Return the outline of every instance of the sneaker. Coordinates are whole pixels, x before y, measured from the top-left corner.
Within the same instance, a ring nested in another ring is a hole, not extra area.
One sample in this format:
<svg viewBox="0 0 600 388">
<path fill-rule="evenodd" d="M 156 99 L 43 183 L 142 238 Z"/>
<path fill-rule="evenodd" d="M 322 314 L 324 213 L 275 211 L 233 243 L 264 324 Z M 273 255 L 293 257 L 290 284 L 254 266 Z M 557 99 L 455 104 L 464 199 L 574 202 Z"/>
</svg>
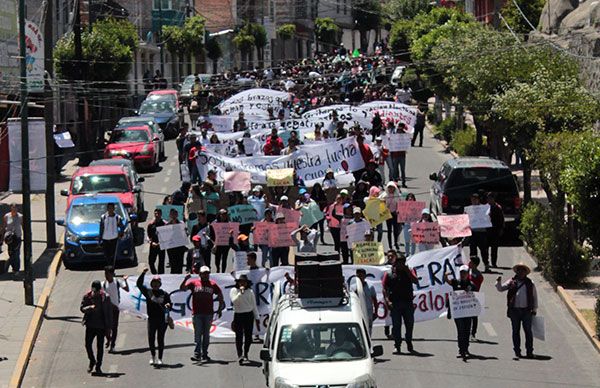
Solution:
<svg viewBox="0 0 600 388">
<path fill-rule="evenodd" d="M 149 365 L 154 365 L 156 362 L 156 360 L 154 356 L 153 355 L 149 361 Z"/>
<path fill-rule="evenodd" d="M 201 361 L 201 359 L 200 355 L 196 354 L 194 354 L 190 359 L 195 362 Z"/>
<path fill-rule="evenodd" d="M 520 351 L 515 351 L 515 357 L 518 358 L 522 358 L 522 355 Z"/>
<path fill-rule="evenodd" d="M 114 354 L 115 352 L 115 346 L 111 346 L 109 350 L 108 351 L 109 354 Z"/>
<path fill-rule="evenodd" d="M 478 340 L 475 335 L 476 334 L 472 334 L 470 338 L 471 342 L 477 342 Z"/>
<path fill-rule="evenodd" d="M 162 367 L 163 363 L 161 359 L 160 358 L 156 360 L 155 365 L 156 366 L 160 367 L 161 365 Z"/>
<path fill-rule="evenodd" d="M 95 374 L 99 375 L 103 375 L 104 374 L 101 368 L 101 365 L 97 364 L 95 368 Z"/>
<path fill-rule="evenodd" d="M 244 359 L 244 357 L 240 356 L 238 359 L 238 363 L 239 365 L 243 365 Z"/>
<path fill-rule="evenodd" d="M 249 362 L 249 360 L 248 355 L 244 355 L 243 359 L 245 362 Z"/>
<path fill-rule="evenodd" d="M 91 373 L 92 372 L 95 365 L 95 362 L 94 361 L 90 361 L 88 366 L 87 373 Z"/>
<path fill-rule="evenodd" d="M 408 352 L 413 353 L 414 351 L 413 345 L 412 342 L 407 342 L 407 348 Z"/>
<path fill-rule="evenodd" d="M 211 359 L 208 355 L 204 355 L 203 357 L 202 355 L 202 360 L 206 362 L 210 362 L 211 360 Z"/>
</svg>

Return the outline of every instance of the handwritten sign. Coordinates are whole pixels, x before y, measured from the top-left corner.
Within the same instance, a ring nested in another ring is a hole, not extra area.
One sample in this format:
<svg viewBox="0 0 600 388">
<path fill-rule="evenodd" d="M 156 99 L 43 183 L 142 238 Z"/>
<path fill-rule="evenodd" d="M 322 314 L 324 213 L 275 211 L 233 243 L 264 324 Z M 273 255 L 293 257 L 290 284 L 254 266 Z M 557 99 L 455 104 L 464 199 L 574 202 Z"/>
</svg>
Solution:
<svg viewBox="0 0 600 388">
<path fill-rule="evenodd" d="M 348 224 L 346 228 L 346 235 L 348 246 L 352 247 L 354 243 L 358 242 L 365 241 L 365 232 L 371 229 L 370 223 L 366 221 L 356 223 Z"/>
<path fill-rule="evenodd" d="M 285 168 L 283 169 L 270 169 L 266 170 L 267 186 L 271 187 L 282 186 L 293 186 L 293 176 L 294 168 Z"/>
<path fill-rule="evenodd" d="M 412 140 L 412 134 L 408 133 L 396 133 L 388 135 L 388 147 L 390 152 L 408 151 L 410 149 Z"/>
<path fill-rule="evenodd" d="M 277 213 L 281 213 L 284 215 L 286 224 L 287 223 L 294 223 L 297 227 L 299 224 L 300 220 L 302 216 L 301 212 L 293 209 L 285 208 L 284 208 L 280 206 L 275 206 L 276 211 L 276 215 Z"/>
<path fill-rule="evenodd" d="M 436 218 L 440 227 L 440 233 L 441 237 L 453 239 L 454 238 L 467 237 L 472 235 L 470 226 L 469 225 L 469 218 L 467 214 L 461 214 L 457 215 L 440 215 Z"/>
<path fill-rule="evenodd" d="M 258 220 L 258 216 L 255 208 L 251 205 L 245 204 L 240 205 L 236 205 L 228 207 L 229 218 L 233 222 L 237 222 L 243 225 L 251 224 Z"/>
<path fill-rule="evenodd" d="M 363 214 L 367 220 L 373 228 L 387 220 L 392 218 L 391 212 L 387 207 L 384 201 L 377 198 L 372 198 L 367 201 Z"/>
<path fill-rule="evenodd" d="M 489 203 L 485 205 L 476 205 L 468 206 L 464 208 L 465 213 L 468 214 L 471 229 L 483 229 L 487 228 L 492 227 L 490 216 L 490 208 Z"/>
<path fill-rule="evenodd" d="M 230 231 L 233 230 L 233 234 L 234 240 L 239 233 L 239 223 L 235 222 L 213 222 L 211 225 L 214 231 L 215 235 L 215 240 L 214 242 L 215 246 L 229 246 Z"/>
<path fill-rule="evenodd" d="M 353 256 L 353 260 L 355 265 L 380 265 L 384 264 L 385 260 L 384 248 L 382 243 L 378 242 L 370 242 L 365 241 L 359 242 L 353 244 L 352 248 Z"/>
<path fill-rule="evenodd" d="M 268 237 L 269 243 L 268 245 L 273 248 L 278 247 L 286 247 L 295 246 L 295 244 L 291 237 L 291 232 L 297 229 L 297 224 L 292 223 L 278 224 L 271 223 Z"/>
<path fill-rule="evenodd" d="M 186 231 L 185 224 L 180 223 L 178 224 L 173 224 L 162 226 L 156 228 L 157 233 L 161 250 L 164 250 L 179 247 L 188 247 L 189 240 Z"/>
<path fill-rule="evenodd" d="M 234 191 L 243 192 L 249 192 L 251 189 L 251 173 L 242 171 L 232 171 L 224 173 L 224 188 L 225 192 L 236 192 Z"/>
<path fill-rule="evenodd" d="M 426 208 L 426 202 L 422 201 L 398 201 L 397 216 L 398 214 L 398 222 L 403 223 L 409 223 L 419 221 L 421 218 L 421 213 L 424 208 Z"/>
<path fill-rule="evenodd" d="M 300 220 L 300 224 L 305 225 L 311 226 L 324 218 L 324 215 L 317 204 L 313 200 L 307 204 L 303 205 L 300 209 L 301 216 Z"/>
<path fill-rule="evenodd" d="M 253 237 L 253 243 L 256 245 L 266 245 L 269 243 L 268 238 L 270 230 L 270 226 L 275 223 L 269 222 L 258 222 L 254 224 Z"/>
<path fill-rule="evenodd" d="M 413 242 L 417 243 L 428 244 L 435 244 L 439 242 L 439 226 L 437 222 L 412 222 L 411 225 L 411 230 L 412 238 Z"/>
<path fill-rule="evenodd" d="M 183 221 L 184 213 L 184 207 L 180 205 L 158 205 L 154 208 L 162 210 L 162 217 L 166 220 L 170 219 L 169 218 L 169 214 L 171 209 L 173 209 L 177 210 L 178 214 L 178 219 L 179 221 Z"/>
<path fill-rule="evenodd" d="M 481 315 L 483 311 L 485 302 L 485 298 L 483 293 L 477 292 L 457 291 L 453 291 L 449 296 L 451 315 L 451 317 L 455 319 L 460 318 L 475 317 Z"/>
</svg>

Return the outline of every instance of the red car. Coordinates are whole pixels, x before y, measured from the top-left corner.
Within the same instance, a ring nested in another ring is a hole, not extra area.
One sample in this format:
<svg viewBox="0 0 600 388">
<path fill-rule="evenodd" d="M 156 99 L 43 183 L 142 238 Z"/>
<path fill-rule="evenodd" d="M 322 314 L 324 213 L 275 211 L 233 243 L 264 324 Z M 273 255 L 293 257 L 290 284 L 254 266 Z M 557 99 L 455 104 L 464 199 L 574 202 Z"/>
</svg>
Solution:
<svg viewBox="0 0 600 388">
<path fill-rule="evenodd" d="M 180 110 L 182 107 L 179 100 L 179 92 L 174 89 L 164 89 L 162 90 L 157 90 L 151 91 L 148 95 L 146 99 L 149 100 L 157 100 L 155 101 L 164 100 L 169 100 L 174 102 L 177 110 Z"/>
<path fill-rule="evenodd" d="M 104 158 L 112 158 L 116 157 L 127 158 L 133 161 L 137 169 L 144 169 L 157 170 L 159 163 L 159 148 L 157 142 L 154 141 L 151 130 L 148 126 L 135 126 L 126 128 L 114 130 L 111 134 L 110 140 L 105 149 L 104 154 Z"/>
<path fill-rule="evenodd" d="M 78 168 L 73 175 L 69 190 L 61 190 L 61 195 L 67 196 L 67 210 L 74 198 L 86 195 L 91 195 L 99 193 L 109 193 L 119 197 L 129 214 L 136 214 L 144 210 L 144 206 L 141 188 L 135 185 L 131 182 L 129 172 L 122 166 L 92 166 Z"/>
</svg>

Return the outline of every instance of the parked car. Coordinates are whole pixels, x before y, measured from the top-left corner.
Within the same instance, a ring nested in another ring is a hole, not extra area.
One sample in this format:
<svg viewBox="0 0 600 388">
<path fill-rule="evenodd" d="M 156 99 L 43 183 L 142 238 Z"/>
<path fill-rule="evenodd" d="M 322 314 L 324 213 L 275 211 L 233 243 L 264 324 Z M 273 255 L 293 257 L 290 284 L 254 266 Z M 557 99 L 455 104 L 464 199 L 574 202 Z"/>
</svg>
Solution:
<svg viewBox="0 0 600 388">
<path fill-rule="evenodd" d="M 138 209 L 143 208 L 144 199 L 144 187 L 143 183 L 145 180 L 145 178 L 139 176 L 132 160 L 123 158 L 112 158 L 108 159 L 102 159 L 96 160 L 91 162 L 89 166 L 121 166 L 125 168 L 128 173 L 130 181 L 135 185 L 133 186 L 139 188 L 139 193 L 137 193 L 139 202 L 138 203 Z"/>
<path fill-rule="evenodd" d="M 406 66 L 400 65 L 395 68 L 390 79 L 390 84 L 396 87 L 400 87 L 400 81 L 405 70 Z"/>
<path fill-rule="evenodd" d="M 137 168 L 155 171 L 159 166 L 159 159 L 158 144 L 153 141 L 152 135 L 150 127 L 144 126 L 131 127 L 124 129 L 120 129 L 112 131 L 109 142 L 106 146 L 104 152 L 104 158 L 110 158 L 114 157 L 123 158 L 127 158 L 132 160 Z"/>
<path fill-rule="evenodd" d="M 174 101 L 176 109 L 181 110 L 182 106 L 179 99 L 179 92 L 174 89 L 163 89 L 161 90 L 153 90 L 147 95 L 146 100 L 153 101 Z"/>
<path fill-rule="evenodd" d="M 521 203 L 517 182 L 510 169 L 504 162 L 486 157 L 461 157 L 447 160 L 441 167 L 438 173 L 431 174 L 430 178 L 433 182 L 430 192 L 430 209 L 434 215 L 443 214 L 463 214 L 465 206 L 470 206 L 470 197 L 473 193 L 486 192 L 494 192 L 497 196 L 496 201 L 502 208 L 507 222 L 518 221 L 520 217 Z"/>
<path fill-rule="evenodd" d="M 116 266 L 137 266 L 137 260 L 131 223 L 132 219 L 121 202 L 118 196 L 110 195 L 94 194 L 74 198 L 67 210 L 65 219 L 56 219 L 57 224 L 65 227 L 64 242 L 64 253 L 63 262 L 66 268 L 71 269 L 76 265 L 95 264 L 107 264 L 100 241 L 100 216 L 106 212 L 107 203 L 115 203 L 115 211 L 123 220 L 124 236 L 118 240 L 114 261 Z"/>
<path fill-rule="evenodd" d="M 180 126 L 180 117 L 179 112 L 174 101 L 170 100 L 150 100 L 146 99 L 142 103 L 138 112 L 138 115 L 142 117 L 151 117 L 158 123 L 166 138 L 170 139 L 174 138 L 178 135 Z"/>
<path fill-rule="evenodd" d="M 78 168 L 74 173 L 69 189 L 62 189 L 60 194 L 67 197 L 67 209 L 75 198 L 87 195 L 100 193 L 111 194 L 119 198 L 119 199 L 126 209 L 128 214 L 136 214 L 144 212 L 144 203 L 141 194 L 141 188 L 133 183 L 127 170 L 121 166 L 90 166 Z"/>
<path fill-rule="evenodd" d="M 116 129 L 123 129 L 136 126 L 145 125 L 149 126 L 151 130 L 153 136 L 153 140 L 159 145 L 159 155 L 161 160 L 165 160 L 165 151 L 164 144 L 165 138 L 164 134 L 162 130 L 156 121 L 152 117 L 146 116 L 141 117 L 139 116 L 132 116 L 128 117 L 124 117 L 120 119 L 115 128 Z"/>
</svg>

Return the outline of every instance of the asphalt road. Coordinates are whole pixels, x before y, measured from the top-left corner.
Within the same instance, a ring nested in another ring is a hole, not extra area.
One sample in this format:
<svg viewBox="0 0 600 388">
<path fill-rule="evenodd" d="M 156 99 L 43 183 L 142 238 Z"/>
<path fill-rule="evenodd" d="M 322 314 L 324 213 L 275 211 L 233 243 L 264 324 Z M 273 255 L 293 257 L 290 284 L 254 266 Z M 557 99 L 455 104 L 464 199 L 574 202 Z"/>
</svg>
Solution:
<svg viewBox="0 0 600 388">
<path fill-rule="evenodd" d="M 534 360 L 513 360 L 509 321 L 506 317 L 505 294 L 498 293 L 492 285 L 497 274 L 487 274 L 482 289 L 489 307 L 480 319 L 479 334 L 480 342 L 472 344 L 470 351 L 477 356 L 467 362 L 457 359 L 456 330 L 453 322 L 443 319 L 416 324 L 414 332 L 416 355 L 392 355 L 393 343 L 384 339 L 382 327 L 374 330 L 374 343 L 384 345 L 384 355 L 375 366 L 375 374 L 379 387 L 395 387 L 400 385 L 410 387 L 458 386 L 463 387 L 497 387 L 600 386 L 600 358 L 552 289 L 538 274 L 532 274 L 538 288 L 540 305 L 539 314 L 546 318 L 547 341 L 535 341 L 535 353 L 540 356 Z M 165 368 L 155 369 L 148 365 L 149 353 L 147 346 L 145 322 L 122 314 L 116 355 L 105 355 L 103 370 L 108 376 L 91 376 L 86 373 L 87 360 L 84 348 L 84 334 L 79 307 L 81 295 L 87 291 L 92 280 L 103 278 L 100 271 L 70 271 L 62 269 L 50 300 L 49 307 L 24 380 L 24 387 L 69 387 L 92 386 L 150 387 L 165 386 L 228 387 L 263 387 L 264 383 L 258 356 L 260 345 L 253 345 L 249 358 L 255 361 L 254 366 L 237 366 L 234 344 L 230 341 L 213 341 L 210 348 L 213 363 L 201 365 L 193 364 L 189 358 L 193 350 L 193 333 L 177 329 L 166 334 Z M 422 147 L 409 151 L 407 167 L 409 190 L 417 194 L 417 199 L 428 200 L 429 174 L 435 171 L 449 155 L 443 153 L 439 144 L 428 136 Z M 175 190 L 179 184 L 174 141 L 166 146 L 168 157 L 159 173 L 145 174 L 146 208 L 162 200 L 162 196 Z M 506 269 L 499 271 L 505 278 L 511 275 L 510 266 L 522 260 L 534 265 L 522 247 L 501 247 L 499 264 Z M 142 247 L 137 247 L 141 265 L 145 263 L 147 254 Z M 137 276 L 139 269 L 131 268 L 118 272 Z M 330 372 L 344 374 L 342 368 Z"/>
</svg>

